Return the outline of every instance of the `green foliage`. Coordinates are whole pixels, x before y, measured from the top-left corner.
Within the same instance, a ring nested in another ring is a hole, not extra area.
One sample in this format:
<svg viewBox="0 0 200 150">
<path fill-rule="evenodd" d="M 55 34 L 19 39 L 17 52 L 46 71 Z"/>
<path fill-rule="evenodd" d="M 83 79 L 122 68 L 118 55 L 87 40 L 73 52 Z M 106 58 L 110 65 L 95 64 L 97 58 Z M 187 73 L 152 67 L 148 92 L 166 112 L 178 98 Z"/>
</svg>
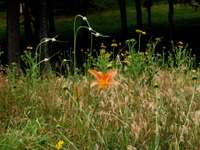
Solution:
<svg viewBox="0 0 200 150">
<path fill-rule="evenodd" d="M 191 49 L 187 47 L 189 46 L 186 43 L 185 46 L 182 42 L 178 42 L 176 46 L 172 45 L 172 51 L 170 51 L 168 59 L 169 59 L 169 63 L 170 67 L 174 67 L 179 69 L 183 68 L 188 69 L 192 69 L 193 66 L 194 68 L 195 59 L 191 54 Z"/>
<path fill-rule="evenodd" d="M 127 65 L 125 66 L 125 70 L 124 72 L 128 74 L 130 76 L 134 77 L 134 78 L 139 76 L 144 72 L 145 68 L 145 63 L 144 61 L 145 57 L 143 53 L 135 52 L 130 52 L 129 56 L 125 59 L 125 62 L 127 62 Z"/>
<path fill-rule="evenodd" d="M 100 70 L 104 72 L 108 70 L 108 69 L 113 67 L 113 62 L 111 60 L 111 54 L 106 51 L 105 49 L 101 49 L 100 52 L 100 53 L 95 62 L 94 61 L 94 66 L 99 70 Z"/>
<path fill-rule="evenodd" d="M 0 147 L 5 150 L 22 149 L 37 149 L 35 150 L 45 149 L 47 146 L 48 139 L 49 139 L 47 134 L 43 131 L 46 125 L 39 121 L 39 119 L 35 119 L 37 120 L 27 120 L 26 124 L 22 125 L 17 126 L 19 127 L 13 128 L 9 128 L 7 131 L 7 133 L 0 137 Z"/>
<path fill-rule="evenodd" d="M 7 70 L 8 74 L 8 79 L 10 87 L 10 90 L 13 91 L 14 91 L 17 85 L 17 82 L 18 78 L 17 80 L 18 76 L 18 67 L 16 63 L 12 63 L 8 68 Z"/>
<path fill-rule="evenodd" d="M 29 77 L 31 82 L 35 82 L 33 81 L 35 80 L 39 77 L 40 73 L 40 66 L 37 62 L 37 58 L 38 60 L 37 56 L 33 56 L 33 54 L 31 52 L 27 51 L 25 51 L 23 55 L 21 57 L 22 61 L 25 63 L 25 70 L 26 68 L 25 72 L 27 77 Z"/>
<path fill-rule="evenodd" d="M 157 70 L 155 66 L 151 68 L 154 73 L 152 73 L 152 84 L 145 82 L 149 77 L 148 71 L 144 68 L 143 73 L 134 78 L 128 70 L 119 70 L 116 80 L 120 83 L 119 87 L 113 88 L 103 91 L 99 91 L 94 88 L 90 88 L 90 78 L 87 76 L 76 76 L 77 80 L 72 80 L 73 76 L 64 78 L 60 76 L 50 76 L 46 79 L 40 79 L 36 85 L 34 92 L 28 92 L 26 89 L 27 80 L 22 79 L 27 77 L 10 77 L 7 79 L 17 83 L 13 88 L 15 92 L 11 91 L 7 86 L 1 87 L 0 94 L 0 122 L 0 132 L 2 136 L 0 138 L 0 148 L 5 149 L 53 149 L 58 140 L 64 140 L 63 149 L 93 149 L 97 148 L 106 149 L 119 149 L 134 148 L 141 149 L 170 148 L 183 148 L 188 147 L 192 149 L 198 148 L 199 144 L 199 118 L 198 114 L 199 108 L 199 78 L 200 70 L 192 71 L 188 69 L 184 73 L 174 68 L 158 68 Z M 103 62 L 98 69 L 108 69 Z M 138 53 L 134 53 L 134 57 L 140 57 Z M 156 74 L 153 69 L 156 69 Z M 147 68 L 146 64 L 143 65 Z"/>
</svg>

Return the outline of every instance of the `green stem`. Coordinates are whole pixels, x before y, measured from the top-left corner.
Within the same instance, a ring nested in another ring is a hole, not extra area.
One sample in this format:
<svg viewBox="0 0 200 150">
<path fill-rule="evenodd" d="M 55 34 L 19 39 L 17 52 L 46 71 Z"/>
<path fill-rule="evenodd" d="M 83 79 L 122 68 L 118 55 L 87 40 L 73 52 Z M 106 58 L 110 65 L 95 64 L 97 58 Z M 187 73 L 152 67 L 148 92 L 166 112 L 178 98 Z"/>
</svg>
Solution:
<svg viewBox="0 0 200 150">
<path fill-rule="evenodd" d="M 74 75 L 76 72 L 76 40 L 78 32 L 80 29 L 88 29 L 89 31 L 90 28 L 86 26 L 80 26 L 75 30 L 74 35 L 74 44 L 73 57 L 73 61 L 74 67 L 73 65 L 74 69 L 73 67 Z"/>
<path fill-rule="evenodd" d="M 141 44 L 140 46 L 141 42 L 141 34 L 140 32 L 139 37 L 138 43 L 139 41 L 138 45 L 139 43 L 138 48 L 138 52 L 140 52 L 140 50 Z"/>
<path fill-rule="evenodd" d="M 187 124 L 188 126 L 189 120 L 189 116 L 191 112 L 192 105 L 194 100 L 196 88 L 196 79 L 193 87 L 193 92 L 189 106 L 188 111 L 186 116 L 185 121 L 183 125 L 184 128 Z M 180 140 L 184 139 L 183 138 L 183 135 L 184 129 L 183 127 L 180 135 Z"/>
<path fill-rule="evenodd" d="M 155 141 L 155 150 L 157 150 L 159 146 L 159 125 L 158 120 L 159 116 L 158 112 L 159 114 L 158 110 L 159 112 L 158 99 L 158 95 L 157 86 L 156 88 L 156 92 L 155 90 L 156 98 L 156 110 L 155 114 L 156 120 L 155 121 L 156 125 L 155 134 L 156 132 Z"/>
<path fill-rule="evenodd" d="M 91 34 L 90 47 L 90 56 L 92 54 L 93 42 L 93 36 L 91 32 Z"/>
</svg>

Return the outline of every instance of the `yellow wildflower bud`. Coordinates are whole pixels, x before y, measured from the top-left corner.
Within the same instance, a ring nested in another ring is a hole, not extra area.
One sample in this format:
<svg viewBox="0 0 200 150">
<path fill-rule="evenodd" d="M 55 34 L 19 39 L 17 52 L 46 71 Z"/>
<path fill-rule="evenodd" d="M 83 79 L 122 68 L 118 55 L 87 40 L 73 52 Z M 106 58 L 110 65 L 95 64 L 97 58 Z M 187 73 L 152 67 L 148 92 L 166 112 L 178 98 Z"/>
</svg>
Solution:
<svg viewBox="0 0 200 150">
<path fill-rule="evenodd" d="M 117 43 L 113 43 L 112 42 L 111 47 L 117 47 L 118 46 Z"/>
<path fill-rule="evenodd" d="M 136 33 L 144 35 L 146 35 L 146 32 L 139 29 L 136 29 Z"/>
<path fill-rule="evenodd" d="M 27 51 L 28 50 L 32 50 L 34 48 L 31 46 L 26 46 Z"/>
<path fill-rule="evenodd" d="M 136 29 L 137 34 L 138 33 L 142 33 L 143 31 L 139 29 Z"/>
<path fill-rule="evenodd" d="M 146 32 L 144 31 L 141 33 L 144 35 L 146 35 Z"/>
<path fill-rule="evenodd" d="M 55 145 L 55 149 L 58 150 L 59 150 L 63 147 L 64 141 L 63 140 L 59 140 L 57 144 Z"/>
<path fill-rule="evenodd" d="M 112 42 L 111 47 L 117 47 L 118 46 L 115 39 L 113 39 Z"/>
<path fill-rule="evenodd" d="M 176 44 L 181 45 L 185 44 L 181 41 L 180 41 Z"/>
<path fill-rule="evenodd" d="M 100 47 L 103 49 L 106 49 L 106 45 L 105 47 L 104 43 L 101 43 Z"/>
</svg>

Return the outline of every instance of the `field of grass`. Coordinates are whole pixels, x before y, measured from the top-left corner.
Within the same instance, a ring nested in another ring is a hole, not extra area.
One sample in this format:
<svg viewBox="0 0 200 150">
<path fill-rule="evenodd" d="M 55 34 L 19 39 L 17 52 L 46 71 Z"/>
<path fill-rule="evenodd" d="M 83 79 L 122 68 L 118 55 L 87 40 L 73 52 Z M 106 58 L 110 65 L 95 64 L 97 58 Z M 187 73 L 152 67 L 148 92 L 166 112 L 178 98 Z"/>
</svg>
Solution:
<svg viewBox="0 0 200 150">
<path fill-rule="evenodd" d="M 136 52 L 135 40 L 126 41 L 129 49 L 121 49 L 125 52 L 117 55 L 116 59 L 112 59 L 112 53 L 108 53 L 106 48 L 102 47 L 99 57 L 95 58 L 88 57 L 85 66 L 85 71 L 80 74 L 76 71 L 65 75 L 59 75 L 50 70 L 44 74 L 39 74 L 39 65 L 49 60 L 47 59 L 38 62 L 27 53 L 22 57 L 29 66 L 24 73 L 19 74 L 15 65 L 12 65 L 5 69 L 6 74 L 1 71 L 0 79 L 0 148 L 5 150 L 22 149 L 38 150 L 47 149 L 65 150 L 70 149 L 123 149 L 127 150 L 142 149 L 198 149 L 200 145 L 200 100 L 200 72 L 199 68 L 194 68 L 194 58 L 190 55 L 189 51 L 184 43 L 179 43 L 171 53 L 166 57 L 154 55 L 156 45 L 162 39 L 156 38 L 149 43 L 147 53 Z M 94 66 L 97 70 L 91 70 Z M 119 45 L 116 43 L 113 48 Z M 64 67 L 64 62 L 60 67 Z"/>
<path fill-rule="evenodd" d="M 73 58 L 74 50 L 70 60 L 63 58 L 56 68 L 51 68 L 45 71 L 41 70 L 42 64 L 50 61 L 51 57 L 39 61 L 39 53 L 32 54 L 28 51 L 22 55 L 22 60 L 26 68 L 22 71 L 14 64 L 7 67 L 0 67 L 0 149 L 7 150 L 20 150 L 24 149 L 31 150 L 50 150 L 54 149 L 59 150 L 76 150 L 89 149 L 93 150 L 112 149 L 127 150 L 146 149 L 150 150 L 165 149 L 175 150 L 190 149 L 200 149 L 200 70 L 194 56 L 190 52 L 190 48 L 186 43 L 178 42 L 173 43 L 160 53 L 156 54 L 156 50 L 163 38 L 156 36 L 151 38 L 145 48 L 145 52 L 141 52 L 140 43 L 147 33 L 144 31 L 135 31 L 134 24 L 135 12 L 133 8 L 128 7 L 128 21 L 130 30 L 130 34 L 135 34 L 138 38 L 127 40 L 123 46 L 118 43 L 113 42 L 111 47 L 107 47 L 102 45 L 98 56 L 91 55 L 92 49 L 88 51 L 80 51 L 84 58 L 83 70 L 79 71 L 74 65 L 77 59 Z M 118 31 L 120 25 L 119 10 L 112 10 L 90 15 L 88 15 L 88 19 L 94 29 L 105 34 L 109 34 L 113 31 Z M 180 28 L 182 25 L 182 20 L 187 25 L 196 24 L 192 18 L 198 19 L 200 14 L 188 6 L 176 5 L 175 8 L 176 16 L 175 18 Z M 73 22 L 73 17 L 56 16 L 56 25 L 59 35 L 67 38 L 72 36 Z M 161 4 L 153 7 L 152 17 L 157 27 L 161 26 L 167 29 L 167 5 Z M 57 39 L 47 39 L 50 40 L 56 42 Z M 147 17 L 144 12 L 144 20 Z"/>
</svg>

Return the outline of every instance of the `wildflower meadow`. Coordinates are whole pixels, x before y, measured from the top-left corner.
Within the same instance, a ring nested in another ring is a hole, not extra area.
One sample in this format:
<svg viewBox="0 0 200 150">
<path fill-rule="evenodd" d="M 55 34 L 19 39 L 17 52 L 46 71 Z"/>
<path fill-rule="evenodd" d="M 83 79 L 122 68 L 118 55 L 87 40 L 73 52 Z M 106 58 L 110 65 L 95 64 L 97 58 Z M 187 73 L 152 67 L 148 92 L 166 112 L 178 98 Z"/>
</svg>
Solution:
<svg viewBox="0 0 200 150">
<path fill-rule="evenodd" d="M 21 72 L 15 64 L 5 67 L 1 67 L 0 80 L 0 149 L 5 150 L 81 150 L 85 149 L 98 150 L 108 149 L 127 150 L 197 150 L 200 146 L 200 73 L 199 65 L 187 44 L 180 41 L 174 41 L 164 48 L 158 45 L 162 41 L 162 37 L 153 37 L 145 43 L 141 43 L 148 32 L 133 28 L 133 32 L 139 36 L 135 39 L 130 39 L 120 42 L 114 40 L 110 45 L 101 42 L 98 54 L 94 55 L 92 43 L 84 58 L 84 62 L 81 70 L 77 67 L 76 48 L 78 44 L 76 40 L 78 33 L 81 28 L 87 29 L 94 36 L 103 38 L 110 36 L 101 34 L 93 29 L 86 17 L 77 14 L 74 23 L 74 43 L 70 59 L 64 58 L 60 66 L 62 72 L 56 72 L 54 68 L 50 68 L 41 70 L 43 64 L 51 61 L 51 56 L 41 60 L 40 55 L 42 50 L 41 45 L 48 42 L 57 42 L 56 37 L 52 38 L 45 38 L 37 45 L 34 55 L 27 50 L 21 57 L 26 68 Z M 86 22 L 85 26 L 76 26 L 77 17 Z"/>
</svg>

